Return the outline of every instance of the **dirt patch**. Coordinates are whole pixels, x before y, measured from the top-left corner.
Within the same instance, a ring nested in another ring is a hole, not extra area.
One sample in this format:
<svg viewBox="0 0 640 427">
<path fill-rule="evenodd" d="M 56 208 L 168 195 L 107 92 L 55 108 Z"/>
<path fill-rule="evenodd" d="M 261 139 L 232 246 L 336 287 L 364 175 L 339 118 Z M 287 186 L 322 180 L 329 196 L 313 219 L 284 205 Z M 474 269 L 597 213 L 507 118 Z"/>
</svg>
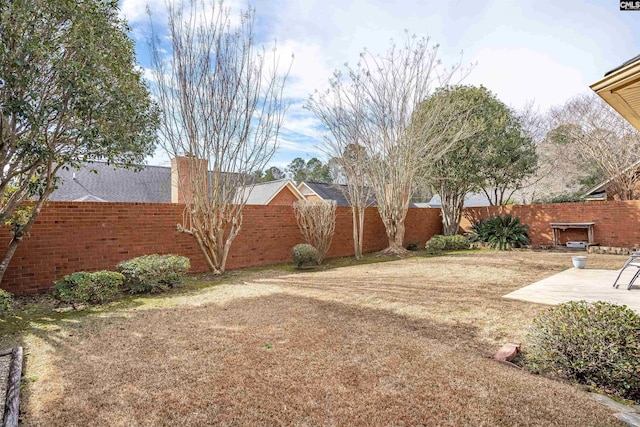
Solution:
<svg viewBox="0 0 640 427">
<path fill-rule="evenodd" d="M 568 267 L 565 255 L 516 252 L 507 254 L 485 252 L 351 267 L 313 273 L 255 275 L 241 284 L 222 286 L 182 295 L 166 307 L 115 309 L 110 315 L 66 322 L 44 332 L 32 331 L 26 341 L 30 343 L 29 374 L 36 379 L 27 384 L 26 425 L 452 425 L 619 425 L 609 412 L 578 388 L 521 372 L 482 357 L 496 350 L 496 344 L 522 339 L 532 319 L 544 306 L 501 299 L 501 295 Z M 602 268 L 607 259 L 588 264 Z M 621 264 L 619 256 L 610 263 Z"/>
</svg>

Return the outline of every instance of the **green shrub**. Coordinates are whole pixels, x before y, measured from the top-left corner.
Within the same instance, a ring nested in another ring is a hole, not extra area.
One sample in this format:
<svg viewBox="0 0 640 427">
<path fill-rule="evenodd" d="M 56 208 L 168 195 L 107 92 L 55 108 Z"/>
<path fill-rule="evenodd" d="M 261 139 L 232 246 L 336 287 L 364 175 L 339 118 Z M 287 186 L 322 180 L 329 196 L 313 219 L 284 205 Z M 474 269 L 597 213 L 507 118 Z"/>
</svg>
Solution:
<svg viewBox="0 0 640 427">
<path fill-rule="evenodd" d="M 124 276 L 120 273 L 112 271 L 107 271 L 103 270 L 92 273 L 92 277 L 94 285 L 94 291 L 91 296 L 90 302 L 103 303 L 112 300 L 118 292 L 124 281 Z"/>
<path fill-rule="evenodd" d="M 465 236 L 459 235 L 449 236 L 435 235 L 426 243 L 425 248 L 429 253 L 437 253 L 442 251 L 457 250 L 463 250 L 469 248 L 469 240 Z"/>
<path fill-rule="evenodd" d="M 292 256 L 297 268 L 301 268 L 304 264 L 319 264 L 320 255 L 317 249 L 311 245 L 307 244 L 298 244 L 294 246 L 292 252 Z"/>
<path fill-rule="evenodd" d="M 585 202 L 585 196 L 581 193 L 563 193 L 550 197 L 543 198 L 541 199 L 537 199 L 532 202 L 534 204 L 561 203 L 566 203 Z"/>
<path fill-rule="evenodd" d="M 503 217 L 499 216 L 495 216 L 479 220 L 472 225 L 472 233 L 470 237 L 472 242 L 480 242 L 487 243 L 489 247 L 501 250 L 507 250 L 524 245 L 529 244 L 529 239 L 527 234 L 528 226 L 520 223 L 520 219 L 507 214 Z"/>
<path fill-rule="evenodd" d="M 0 289 L 0 314 L 9 312 L 12 308 L 13 304 L 13 295 L 7 291 Z"/>
<path fill-rule="evenodd" d="M 54 297 L 60 301 L 74 305 L 78 304 L 99 304 L 107 302 L 113 299 L 122 284 L 124 279 L 123 275 L 117 272 L 107 271 L 99 271 L 94 273 L 84 272 L 77 272 L 70 275 L 66 275 L 62 279 L 55 282 L 54 293 Z"/>
<path fill-rule="evenodd" d="M 540 373 L 558 376 L 604 390 L 619 397 L 640 401 L 640 316 L 628 307 L 602 302 L 573 301 L 553 307 L 534 320 L 534 325 L 529 334 L 529 348 L 526 354 L 527 363 L 530 368 Z"/>
<path fill-rule="evenodd" d="M 186 257 L 175 255 L 163 255 L 153 254 L 139 257 L 119 263 L 116 269 L 125 276 L 125 288 L 132 293 L 157 292 L 162 292 L 179 285 L 183 277 L 188 271 L 190 267 L 190 260 Z"/>
</svg>

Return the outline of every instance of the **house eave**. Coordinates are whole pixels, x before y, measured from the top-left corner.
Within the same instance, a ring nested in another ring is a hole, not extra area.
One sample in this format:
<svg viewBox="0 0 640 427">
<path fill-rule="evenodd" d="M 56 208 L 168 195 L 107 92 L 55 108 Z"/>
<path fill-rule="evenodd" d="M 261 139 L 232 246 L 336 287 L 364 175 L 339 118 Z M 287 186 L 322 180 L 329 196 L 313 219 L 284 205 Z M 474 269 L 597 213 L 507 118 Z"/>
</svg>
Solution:
<svg viewBox="0 0 640 427">
<path fill-rule="evenodd" d="M 307 195 L 312 195 L 317 197 L 322 200 L 324 200 L 319 194 L 303 181 L 299 184 L 297 188 L 299 192 L 303 195 L 303 198 L 307 198 L 304 192 L 303 187 L 310 191 L 313 194 L 309 194 Z"/>
<path fill-rule="evenodd" d="M 268 200 L 265 204 L 267 205 L 271 203 L 280 192 L 285 188 L 289 188 L 289 190 L 299 199 L 297 200 L 301 200 L 305 198 L 301 192 L 298 189 L 290 180 L 286 180 Z"/>
<path fill-rule="evenodd" d="M 590 85 L 591 89 L 620 114 L 632 125 L 640 131 L 640 59 L 637 60 L 610 72 L 602 79 Z"/>
</svg>

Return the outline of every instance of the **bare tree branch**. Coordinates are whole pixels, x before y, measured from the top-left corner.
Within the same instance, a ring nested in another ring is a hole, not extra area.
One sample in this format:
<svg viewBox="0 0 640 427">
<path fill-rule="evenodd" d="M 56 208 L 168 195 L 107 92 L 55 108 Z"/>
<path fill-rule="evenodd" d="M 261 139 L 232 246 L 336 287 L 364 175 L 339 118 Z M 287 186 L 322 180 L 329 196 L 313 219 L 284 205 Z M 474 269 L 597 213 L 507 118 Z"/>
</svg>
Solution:
<svg viewBox="0 0 640 427">
<path fill-rule="evenodd" d="M 184 219 L 177 230 L 193 235 L 206 258 L 209 266 L 215 274 L 223 274 L 231 244 L 242 228 L 242 211 L 253 186 L 252 172 L 263 169 L 273 155 L 286 109 L 282 95 L 288 71 L 279 75 L 279 60 L 275 53 L 256 46 L 254 33 L 255 11 L 250 9 L 241 13 L 239 23 L 235 23 L 223 2 L 194 0 L 188 3 L 176 2 L 168 4 L 168 21 L 171 39 L 169 60 L 164 56 L 162 42 L 154 36 L 152 44 L 156 94 L 163 111 L 161 119 L 161 141 L 171 157 L 187 156 L 188 164 L 186 175 L 191 194 L 186 203 Z"/>
<path fill-rule="evenodd" d="M 640 193 L 636 187 L 638 180 L 638 168 L 634 166 L 640 159 L 640 133 L 636 130 L 621 116 L 594 94 L 589 96 L 585 95 L 574 98 L 561 107 L 551 111 L 551 117 L 556 136 L 565 139 L 565 145 L 571 144 L 577 148 L 576 153 L 584 163 L 594 166 L 604 180 L 609 180 L 606 185 L 608 196 L 623 200 L 631 200 L 640 198 Z"/>
<path fill-rule="evenodd" d="M 317 249 L 319 256 L 317 263 L 321 263 L 329 249 L 335 229 L 336 205 L 335 201 L 317 200 L 300 200 L 292 204 L 298 225 L 305 238 L 305 241 Z"/>
<path fill-rule="evenodd" d="M 346 64 L 344 74 L 337 71 L 330 81 L 330 87 L 326 92 L 313 95 L 309 103 L 310 107 L 320 118 L 329 129 L 336 144 L 342 146 L 352 143 L 362 147 L 366 161 L 364 169 L 367 184 L 371 186 L 376 198 L 378 209 L 386 230 L 389 246 L 386 252 L 396 254 L 404 254 L 404 222 L 412 193 L 424 162 L 439 157 L 447 148 L 442 134 L 433 131 L 433 122 L 427 118 L 412 126 L 412 120 L 417 106 L 429 96 L 436 87 L 449 84 L 457 73 L 462 78 L 466 72 L 457 64 L 448 69 L 441 66 L 437 58 L 438 46 L 431 46 L 428 39 L 408 36 L 403 46 L 393 43 L 384 55 L 375 55 L 366 50 L 361 53 L 359 62 L 354 68 Z"/>
</svg>

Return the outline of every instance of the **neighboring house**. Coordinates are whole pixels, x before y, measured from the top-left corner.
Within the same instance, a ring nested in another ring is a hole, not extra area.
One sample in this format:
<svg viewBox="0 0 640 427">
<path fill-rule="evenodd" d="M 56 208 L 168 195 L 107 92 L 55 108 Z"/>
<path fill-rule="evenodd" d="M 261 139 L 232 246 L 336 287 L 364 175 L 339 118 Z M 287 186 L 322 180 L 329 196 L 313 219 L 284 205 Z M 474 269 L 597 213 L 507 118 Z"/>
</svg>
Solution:
<svg viewBox="0 0 640 427">
<path fill-rule="evenodd" d="M 103 162 L 85 163 L 80 169 L 59 170 L 58 176 L 60 180 L 57 189 L 50 195 L 49 200 L 56 201 L 111 202 L 132 202 L 171 203 L 171 167 L 153 166 L 143 166 L 139 173 L 131 169 L 118 168 Z"/>
<path fill-rule="evenodd" d="M 103 202 L 133 202 L 156 203 L 183 203 L 191 197 L 191 186 L 188 178 L 188 159 L 184 157 L 179 157 L 171 160 L 171 166 L 153 166 L 141 165 L 137 169 L 116 168 L 112 165 L 98 161 L 84 164 L 78 169 L 70 168 L 66 170 L 62 169 L 58 173 L 58 188 L 49 196 L 50 201 Z M 223 179 L 235 179 L 240 175 L 225 173 Z M 201 170 L 206 172 L 206 162 Z M 200 181 L 206 184 L 207 178 Z"/>
<path fill-rule="evenodd" d="M 296 201 L 304 199 L 303 195 L 291 180 L 287 179 L 279 180 L 256 184 L 252 187 L 247 187 L 242 195 L 243 198 L 246 198 L 246 204 L 251 205 L 291 205 Z"/>
<path fill-rule="evenodd" d="M 299 183 L 298 188 L 302 195 L 308 200 L 331 200 L 335 201 L 337 206 L 351 206 L 349 202 L 345 196 L 343 190 L 347 187 L 344 185 L 320 183 L 306 181 Z"/>
<path fill-rule="evenodd" d="M 465 196 L 463 208 L 473 207 L 479 207 L 490 206 L 489 202 L 486 195 L 479 193 L 467 193 Z M 436 193 L 428 203 L 428 207 L 435 208 L 441 208 L 441 197 Z"/>
<path fill-rule="evenodd" d="M 611 188 L 610 184 L 613 179 L 608 179 L 598 184 L 587 191 L 584 195 L 585 200 L 590 201 L 614 200 L 619 199 L 615 189 Z M 640 194 L 640 160 L 624 170 L 620 174 L 629 174 L 627 178 L 629 183 L 635 183 L 635 190 L 636 194 Z"/>
<path fill-rule="evenodd" d="M 612 107 L 637 129 L 640 130 L 640 54 L 612 70 L 606 73 L 603 78 L 589 87 L 600 96 L 600 97 Z"/>
<path fill-rule="evenodd" d="M 304 181 L 298 185 L 298 188 L 306 200 L 332 200 L 336 202 L 336 206 L 352 206 L 345 195 L 347 185 L 336 184 L 318 183 L 314 182 Z M 375 195 L 371 194 L 369 201 L 368 206 L 377 206 Z M 421 207 L 411 202 L 408 207 Z"/>
</svg>

